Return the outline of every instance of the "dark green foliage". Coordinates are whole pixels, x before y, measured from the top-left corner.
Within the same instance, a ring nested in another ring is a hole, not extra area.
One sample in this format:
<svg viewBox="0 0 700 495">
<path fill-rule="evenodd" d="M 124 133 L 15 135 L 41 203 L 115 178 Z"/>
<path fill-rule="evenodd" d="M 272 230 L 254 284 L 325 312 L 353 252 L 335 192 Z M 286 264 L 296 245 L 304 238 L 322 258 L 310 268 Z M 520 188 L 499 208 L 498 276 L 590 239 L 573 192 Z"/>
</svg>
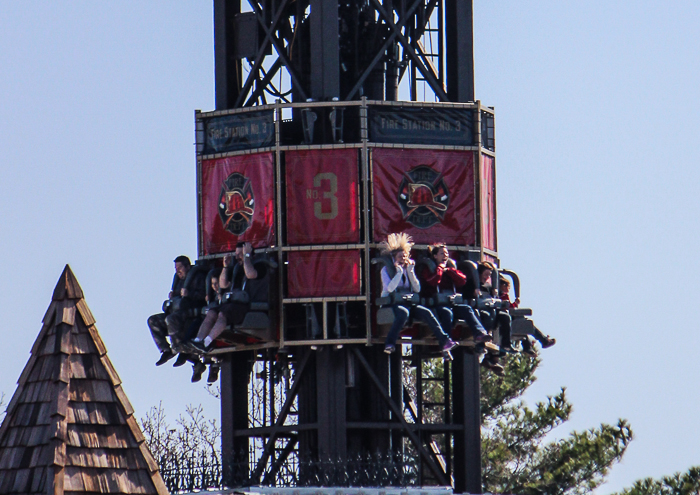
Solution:
<svg viewBox="0 0 700 495">
<path fill-rule="evenodd" d="M 700 495 L 700 467 L 693 467 L 683 474 L 679 473 L 656 480 L 649 478 L 637 481 L 632 487 L 624 490 L 614 495 Z"/>
<path fill-rule="evenodd" d="M 519 399 L 536 378 L 534 374 L 540 361 L 523 355 L 516 355 L 506 360 L 506 377 L 500 378 L 490 372 L 483 372 L 481 404 L 483 425 L 482 442 L 483 476 L 484 491 L 497 493 L 540 494 L 571 494 L 586 493 L 602 483 L 612 465 L 620 460 L 633 436 L 631 429 L 625 420 L 619 420 L 616 426 L 604 424 L 583 432 L 574 432 L 564 439 L 544 444 L 545 436 L 558 426 L 567 421 L 573 406 L 567 401 L 565 389 L 530 408 L 526 407 Z"/>
</svg>

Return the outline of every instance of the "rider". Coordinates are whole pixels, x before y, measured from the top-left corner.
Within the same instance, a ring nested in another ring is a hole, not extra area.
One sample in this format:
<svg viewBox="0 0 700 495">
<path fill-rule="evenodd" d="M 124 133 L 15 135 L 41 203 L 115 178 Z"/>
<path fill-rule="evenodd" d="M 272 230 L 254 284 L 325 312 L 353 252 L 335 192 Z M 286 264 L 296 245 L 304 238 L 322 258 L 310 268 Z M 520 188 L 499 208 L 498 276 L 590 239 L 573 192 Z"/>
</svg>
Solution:
<svg viewBox="0 0 700 495">
<path fill-rule="evenodd" d="M 216 308 L 211 308 L 200 328 L 196 338 L 191 343 L 202 352 L 206 352 L 211 346 L 213 342 L 225 329 L 229 325 L 241 324 L 250 308 L 250 303 L 248 295 L 244 290 L 248 280 L 263 279 L 266 275 L 266 266 L 262 263 L 254 265 L 252 261 L 253 248 L 250 242 L 238 242 L 235 252 L 235 258 L 229 255 L 224 257 L 224 266 L 219 279 L 220 293 L 230 292 L 231 296 L 227 301 L 223 302 Z"/>
<path fill-rule="evenodd" d="M 420 292 L 420 284 L 415 274 L 415 262 L 410 259 L 410 252 L 413 245 L 411 237 L 403 232 L 399 234 L 389 234 L 386 241 L 382 242 L 380 246 L 382 254 L 389 254 L 393 262 L 392 266 L 386 266 L 381 270 L 382 290 L 382 297 L 393 296 L 391 305 L 394 315 L 394 321 L 386 339 L 384 351 L 389 354 L 393 353 L 400 332 L 411 314 L 427 324 L 437 339 L 445 357 L 449 357 L 449 351 L 458 344 L 451 340 L 431 311 L 424 306 L 410 302 L 411 296 Z"/>
<path fill-rule="evenodd" d="M 454 320 L 464 320 L 472 332 L 475 343 L 482 343 L 492 339 L 476 316 L 472 308 L 467 304 L 452 304 L 449 300 L 440 302 L 437 294 L 442 294 L 450 298 L 454 298 L 457 288 L 463 287 L 467 281 L 466 275 L 456 268 L 456 264 L 449 256 L 449 251 L 444 243 L 439 243 L 429 246 L 428 251 L 430 258 L 436 263 L 434 274 L 426 265 L 420 273 L 421 287 L 421 296 L 427 300 L 432 299 L 434 308 L 443 329 L 450 331 Z"/>
<path fill-rule="evenodd" d="M 504 355 L 507 353 L 517 353 L 518 351 L 512 347 L 511 340 L 511 318 L 507 311 L 503 311 L 496 309 L 490 312 L 489 317 L 494 327 L 498 327 L 500 331 L 500 354 Z M 496 291 L 492 286 L 491 281 L 491 277 L 495 267 L 489 262 L 485 261 L 478 264 L 477 270 L 479 275 L 480 283 L 480 290 L 482 294 L 496 296 Z"/>
<path fill-rule="evenodd" d="M 518 308 L 520 301 L 518 298 L 511 302 L 509 297 L 510 283 L 505 277 L 499 277 L 499 298 L 502 302 L 502 308 L 506 309 L 514 308 Z M 557 343 L 555 339 L 543 334 L 537 327 L 533 325 L 535 339 L 539 341 L 543 349 L 550 347 Z M 530 340 L 529 336 L 525 336 L 522 342 L 523 353 L 533 357 L 537 356 L 537 354 L 533 347 L 533 343 Z"/>
<path fill-rule="evenodd" d="M 203 278 L 204 274 L 198 271 L 190 274 L 192 267 L 189 257 L 182 255 L 174 259 L 176 277 L 175 275 L 172 288 L 164 305 L 164 312 L 150 316 L 147 322 L 156 345 L 161 353 L 160 359 L 156 362 L 156 366 L 160 366 L 173 358 L 180 349 L 181 344 L 186 328 L 186 323 L 196 309 L 201 308 L 205 303 L 205 282 Z M 172 347 L 167 340 L 166 336 L 170 336 Z"/>
</svg>

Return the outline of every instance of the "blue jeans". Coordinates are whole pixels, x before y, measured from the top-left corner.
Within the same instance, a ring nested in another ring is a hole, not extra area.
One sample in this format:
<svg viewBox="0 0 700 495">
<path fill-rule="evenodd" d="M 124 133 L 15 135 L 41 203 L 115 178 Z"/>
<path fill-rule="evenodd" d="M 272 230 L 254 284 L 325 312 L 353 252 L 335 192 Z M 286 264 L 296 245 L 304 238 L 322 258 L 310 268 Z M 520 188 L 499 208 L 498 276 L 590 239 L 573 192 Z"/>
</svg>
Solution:
<svg viewBox="0 0 700 495">
<path fill-rule="evenodd" d="M 485 335 L 488 333 L 476 316 L 471 306 L 464 304 L 454 305 L 453 310 L 454 318 L 464 320 L 476 338 L 477 335 Z"/>
<path fill-rule="evenodd" d="M 413 305 L 409 307 L 398 305 L 393 305 L 392 308 L 394 315 L 394 321 L 387 337 L 385 345 L 395 345 L 401 330 L 405 325 L 408 319 L 410 314 L 428 325 L 428 326 L 438 341 L 441 347 L 445 345 L 449 338 L 432 312 L 427 308 L 421 305 Z"/>
<path fill-rule="evenodd" d="M 475 337 L 478 335 L 486 335 L 487 333 L 484 327 L 476 316 L 470 305 L 460 304 L 451 307 L 445 306 L 440 306 L 433 309 L 443 328 L 452 329 L 452 322 L 456 319 L 464 320 Z"/>
</svg>

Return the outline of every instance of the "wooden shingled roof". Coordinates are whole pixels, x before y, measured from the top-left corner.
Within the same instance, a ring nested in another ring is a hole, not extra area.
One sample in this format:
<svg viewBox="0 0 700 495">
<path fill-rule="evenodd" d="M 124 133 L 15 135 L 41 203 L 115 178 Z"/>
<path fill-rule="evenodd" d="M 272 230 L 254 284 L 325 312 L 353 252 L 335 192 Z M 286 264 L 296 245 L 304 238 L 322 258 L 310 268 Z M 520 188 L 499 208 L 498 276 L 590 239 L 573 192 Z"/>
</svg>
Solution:
<svg viewBox="0 0 700 495">
<path fill-rule="evenodd" d="M 83 292 L 70 268 L 67 264 L 53 293 L 52 301 L 44 317 L 41 330 L 31 350 L 31 356 L 18 381 L 18 386 L 8 406 L 6 416 L 0 428 L 0 494 L 151 494 L 164 495 L 168 494 L 155 462 L 147 448 L 133 409 L 122 388 L 120 379 L 106 353 L 106 349 L 95 326 L 95 321 L 83 297 Z"/>
</svg>

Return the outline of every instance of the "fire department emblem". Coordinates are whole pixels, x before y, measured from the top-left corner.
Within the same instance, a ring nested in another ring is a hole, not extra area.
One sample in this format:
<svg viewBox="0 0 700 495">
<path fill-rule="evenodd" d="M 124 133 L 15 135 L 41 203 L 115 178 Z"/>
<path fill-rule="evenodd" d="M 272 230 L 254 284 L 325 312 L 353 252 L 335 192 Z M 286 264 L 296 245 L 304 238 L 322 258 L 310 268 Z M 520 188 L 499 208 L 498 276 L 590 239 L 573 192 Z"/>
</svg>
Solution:
<svg viewBox="0 0 700 495">
<path fill-rule="evenodd" d="M 441 174 L 427 166 L 421 165 L 407 172 L 399 186 L 398 200 L 404 219 L 417 228 L 426 229 L 442 221 L 449 204 L 450 194 Z"/>
<path fill-rule="evenodd" d="M 251 225 L 254 212 L 254 198 L 252 186 L 250 180 L 241 174 L 236 172 L 228 176 L 222 185 L 218 208 L 220 217 L 223 224 L 223 228 L 234 235 L 242 235 Z"/>
</svg>

